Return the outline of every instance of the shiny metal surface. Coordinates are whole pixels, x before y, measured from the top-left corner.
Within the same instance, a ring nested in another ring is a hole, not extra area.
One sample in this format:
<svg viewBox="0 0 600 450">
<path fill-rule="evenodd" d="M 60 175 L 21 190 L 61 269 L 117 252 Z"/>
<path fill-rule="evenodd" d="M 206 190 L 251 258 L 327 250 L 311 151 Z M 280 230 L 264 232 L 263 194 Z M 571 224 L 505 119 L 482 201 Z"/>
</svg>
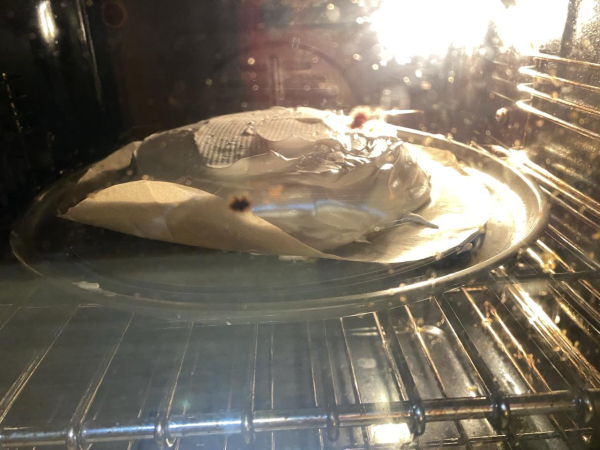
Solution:
<svg viewBox="0 0 600 450">
<path fill-rule="evenodd" d="M 84 422 L 73 439 L 71 428 L 54 434 L 42 429 L 12 430 L 4 430 L 0 437 L 0 444 L 6 447 L 17 447 L 21 445 L 63 445 L 66 440 L 75 439 L 76 444 L 84 447 L 90 444 L 109 440 L 114 441 L 136 439 L 153 439 L 162 426 L 166 427 L 160 433 L 172 439 L 194 436 L 244 434 L 249 426 L 245 421 L 243 412 L 230 412 L 219 414 L 171 417 L 164 425 L 151 421 L 132 422 L 122 426 L 118 420 L 113 424 L 88 424 Z M 326 429 L 330 416 L 324 407 L 315 409 L 273 411 L 254 411 L 251 428 L 256 432 L 267 432 L 312 429 Z M 395 402 L 397 403 L 350 405 L 339 408 L 339 418 L 341 426 L 352 427 L 379 424 L 407 422 L 412 420 L 414 405 L 409 402 Z M 494 399 L 483 397 L 464 398 L 427 400 L 423 404 L 424 419 L 429 422 L 453 420 L 484 419 L 494 412 Z M 551 393 L 514 396 L 505 398 L 506 402 L 511 405 L 511 415 L 518 416 L 566 412 L 572 413 L 577 407 L 580 398 L 568 391 L 556 391 Z M 596 401 L 600 400 L 600 390 L 588 391 L 588 398 L 592 398 Z"/>
</svg>

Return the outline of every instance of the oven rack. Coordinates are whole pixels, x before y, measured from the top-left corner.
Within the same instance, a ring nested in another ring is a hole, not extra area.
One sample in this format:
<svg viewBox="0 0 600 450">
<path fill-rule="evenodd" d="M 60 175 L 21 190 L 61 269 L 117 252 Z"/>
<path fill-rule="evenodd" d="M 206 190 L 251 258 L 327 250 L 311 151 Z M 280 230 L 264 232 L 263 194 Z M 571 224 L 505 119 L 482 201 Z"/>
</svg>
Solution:
<svg viewBox="0 0 600 450">
<path fill-rule="evenodd" d="M 528 160 L 522 168 L 534 176 L 553 199 L 550 226 L 538 240 L 522 250 L 514 262 L 494 269 L 487 278 L 413 304 L 400 297 L 388 310 L 357 317 L 284 325 L 265 324 L 213 327 L 190 323 L 162 321 L 66 299 L 39 280 L 13 281 L 21 296 L 4 293 L 0 305 L 0 358 L 5 368 L 0 371 L 0 447 L 61 445 L 71 449 L 87 449 L 92 445 L 128 449 L 152 440 L 160 448 L 209 441 L 208 448 L 236 448 L 251 444 L 258 448 L 294 448 L 289 442 L 300 442 L 295 448 L 383 448 L 391 445 L 379 432 L 392 424 L 403 443 L 416 447 L 465 446 L 502 443 L 510 448 L 530 442 L 557 442 L 569 448 L 593 447 L 598 443 L 600 392 L 597 351 L 600 335 L 598 261 L 585 245 L 600 236 L 597 203 Z M 461 369 L 469 388 L 459 390 L 447 363 Z M 205 400 L 217 382 L 221 402 Z M 493 151 L 510 157 L 511 152 L 494 146 Z M 45 331 L 28 337 L 32 325 Z M 373 389 L 373 377 L 380 380 L 381 390 Z"/>
</svg>

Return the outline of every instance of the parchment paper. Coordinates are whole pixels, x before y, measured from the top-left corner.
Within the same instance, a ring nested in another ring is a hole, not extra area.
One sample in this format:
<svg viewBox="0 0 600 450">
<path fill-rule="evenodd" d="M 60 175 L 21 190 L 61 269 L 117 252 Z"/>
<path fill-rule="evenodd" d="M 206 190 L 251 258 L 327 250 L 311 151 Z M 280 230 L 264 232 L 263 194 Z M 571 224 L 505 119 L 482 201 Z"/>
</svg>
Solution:
<svg viewBox="0 0 600 450">
<path fill-rule="evenodd" d="M 133 178 L 133 170 L 131 167 L 131 163 L 134 152 L 140 145 L 142 141 L 137 141 L 129 144 L 114 152 L 107 157 L 96 163 L 86 170 L 76 184 L 65 197 L 59 205 L 59 213 L 63 213 L 86 198 L 91 193 L 108 187 L 116 183 Z"/>
<path fill-rule="evenodd" d="M 368 235 L 368 242 L 350 244 L 327 253 L 316 250 L 248 211 L 240 212 L 231 210 L 226 200 L 199 189 L 164 181 L 137 180 L 114 185 L 92 194 L 63 214 L 63 218 L 144 238 L 214 249 L 292 256 L 325 258 L 386 263 L 399 263 L 417 261 L 438 256 L 461 246 L 483 230 L 490 215 L 491 198 L 487 189 L 480 181 L 463 173 L 449 152 L 436 149 L 416 147 L 419 163 L 432 177 L 431 201 L 417 212 L 426 220 L 439 226 L 438 230 L 411 223 L 404 224 Z M 93 179 L 123 163 L 131 153 L 131 148 L 125 148 L 121 157 L 111 155 L 114 166 L 103 160 L 92 174 Z M 76 189 L 85 189 L 78 185 Z"/>
</svg>

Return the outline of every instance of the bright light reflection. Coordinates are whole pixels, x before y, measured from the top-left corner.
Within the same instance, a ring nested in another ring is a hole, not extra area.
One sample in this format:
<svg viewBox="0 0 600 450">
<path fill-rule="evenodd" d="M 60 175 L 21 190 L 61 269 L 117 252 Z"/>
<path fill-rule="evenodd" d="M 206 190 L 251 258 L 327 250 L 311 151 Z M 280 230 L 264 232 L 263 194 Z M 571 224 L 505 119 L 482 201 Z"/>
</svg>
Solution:
<svg viewBox="0 0 600 450">
<path fill-rule="evenodd" d="M 422 330 L 424 333 L 436 336 L 440 336 L 442 335 L 442 331 L 439 327 L 425 325 L 425 326 L 422 327 Z"/>
<path fill-rule="evenodd" d="M 450 45 L 457 47 L 470 46 L 476 42 L 481 42 L 487 28 L 487 21 L 481 0 L 460 0 L 450 1 L 428 0 L 413 1 L 399 0 L 384 0 L 379 8 L 371 17 L 372 28 L 378 35 L 379 40 L 383 47 L 389 50 L 398 63 L 405 63 L 415 56 L 445 55 Z M 469 26 L 455 22 L 458 20 L 463 22 L 469 17 Z"/>
<path fill-rule="evenodd" d="M 38 18 L 41 30 L 44 40 L 48 43 L 53 43 L 56 37 L 56 27 L 53 14 L 51 8 L 49 0 L 44 0 L 39 4 L 38 9 Z"/>
<path fill-rule="evenodd" d="M 517 395 L 521 395 L 523 393 L 519 386 L 515 381 L 510 374 L 506 373 L 504 373 L 505 377 L 506 380 L 511 384 L 513 388 L 513 392 Z"/>
<path fill-rule="evenodd" d="M 371 431 L 372 439 L 375 444 L 405 444 L 411 442 L 412 437 L 407 424 L 403 423 L 398 424 L 387 424 L 371 426 Z"/>
<path fill-rule="evenodd" d="M 538 50 L 539 46 L 552 40 L 561 38 L 566 18 L 568 0 L 525 0 L 517 2 L 517 6 L 507 8 L 499 1 L 463 0 L 446 1 L 432 0 L 382 0 L 381 7 L 371 15 L 371 25 L 384 49 L 380 57 L 385 60 L 395 58 L 399 64 L 409 63 L 412 57 L 419 56 L 425 57 L 433 55 L 445 56 L 450 46 L 471 51 L 483 44 L 490 21 L 494 24 L 504 47 L 513 47 L 521 53 L 530 53 Z"/>
<path fill-rule="evenodd" d="M 518 167 L 523 166 L 529 159 L 525 151 L 521 150 L 511 150 L 509 154 L 509 161 L 514 165 Z"/>
<path fill-rule="evenodd" d="M 577 25 L 578 33 L 582 33 L 582 28 L 587 24 L 595 17 L 596 13 L 596 0 L 582 0 L 579 9 L 577 19 Z"/>
</svg>

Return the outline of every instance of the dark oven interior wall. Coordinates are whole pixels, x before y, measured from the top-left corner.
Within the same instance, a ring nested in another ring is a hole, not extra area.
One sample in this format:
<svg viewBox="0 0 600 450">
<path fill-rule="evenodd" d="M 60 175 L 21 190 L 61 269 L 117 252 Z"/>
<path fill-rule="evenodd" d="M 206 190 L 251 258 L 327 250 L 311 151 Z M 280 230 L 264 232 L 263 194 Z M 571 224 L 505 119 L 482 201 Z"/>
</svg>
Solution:
<svg viewBox="0 0 600 450">
<path fill-rule="evenodd" d="M 226 64 L 231 60 L 237 63 L 239 50 L 238 27 L 238 1 L 226 0 L 192 2 L 179 0 L 170 2 L 139 0 L 109 1 L 95 2 L 90 14 L 98 15 L 99 19 L 92 31 L 102 39 L 97 43 L 105 48 L 110 57 L 107 63 L 117 81 L 117 94 L 125 140 L 141 139 L 155 132 L 179 126 L 211 116 L 240 110 L 243 99 L 238 64 Z"/>
<path fill-rule="evenodd" d="M 80 4 L 76 2 L 5 0 L 0 17 L 0 149 L 0 206 L 4 211 L 0 225 L 3 241 L 11 222 L 37 192 L 67 171 L 74 169 L 97 159 L 107 152 L 118 138 L 118 111 L 112 99 L 110 73 L 96 63 L 102 60 L 102 50 L 95 51 Z M 40 25 L 45 20 L 45 28 Z"/>
<path fill-rule="evenodd" d="M 352 57 L 361 48 L 374 46 L 374 36 L 358 36 L 355 19 L 360 11 L 351 1 L 341 20 L 334 24 L 320 21 L 322 12 L 327 10 L 327 2 L 297 2 L 298 8 L 289 6 L 293 2 L 263 1 L 216 0 L 200 2 L 179 1 L 166 3 L 136 0 L 104 1 L 105 12 L 107 4 L 120 9 L 127 18 L 117 26 L 106 25 L 106 14 L 102 15 L 114 78 L 118 80 L 118 97 L 123 116 L 123 127 L 130 139 L 141 139 L 152 133 L 222 114 L 270 107 L 303 105 L 338 109 L 350 107 L 370 99 L 369 90 L 377 81 L 360 77 L 356 67 L 363 67 Z M 352 40 L 351 45 L 339 45 Z"/>
</svg>

